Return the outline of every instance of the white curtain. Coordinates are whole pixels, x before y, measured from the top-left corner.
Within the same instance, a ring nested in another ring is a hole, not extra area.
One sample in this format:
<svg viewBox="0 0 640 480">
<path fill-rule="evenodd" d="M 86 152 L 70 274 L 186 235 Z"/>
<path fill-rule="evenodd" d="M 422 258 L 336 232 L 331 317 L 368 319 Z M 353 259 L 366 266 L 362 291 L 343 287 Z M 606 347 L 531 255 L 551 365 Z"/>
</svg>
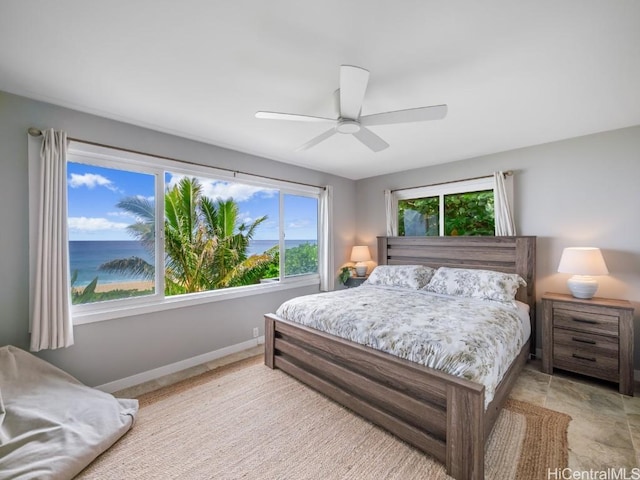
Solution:
<svg viewBox="0 0 640 480">
<path fill-rule="evenodd" d="M 319 219 L 321 236 L 319 244 L 319 261 L 320 289 L 323 291 L 333 290 L 335 285 L 335 277 L 333 273 L 333 267 L 334 263 L 333 254 L 331 215 L 333 198 L 333 187 L 329 185 L 324 188 L 320 195 L 320 209 Z"/>
<path fill-rule="evenodd" d="M 398 236 L 397 213 L 397 201 L 394 194 L 391 190 L 384 190 L 385 198 L 386 224 L 386 232 L 387 236 Z"/>
<path fill-rule="evenodd" d="M 512 213 L 512 209 L 509 203 L 505 181 L 504 174 L 501 170 L 500 172 L 494 172 L 494 201 L 495 223 L 495 236 L 516 236 L 516 231 Z"/>
<path fill-rule="evenodd" d="M 73 345 L 73 329 L 70 311 L 71 302 L 70 297 L 67 226 L 66 160 L 67 150 L 67 136 L 65 132 L 50 130 L 44 131 L 38 162 L 30 164 L 30 177 L 39 179 L 31 182 L 31 186 L 38 186 L 33 194 L 34 203 L 33 208 L 37 209 L 37 221 L 31 226 L 34 227 L 31 257 L 35 263 L 30 277 L 31 299 L 31 350 L 54 349 Z"/>
</svg>

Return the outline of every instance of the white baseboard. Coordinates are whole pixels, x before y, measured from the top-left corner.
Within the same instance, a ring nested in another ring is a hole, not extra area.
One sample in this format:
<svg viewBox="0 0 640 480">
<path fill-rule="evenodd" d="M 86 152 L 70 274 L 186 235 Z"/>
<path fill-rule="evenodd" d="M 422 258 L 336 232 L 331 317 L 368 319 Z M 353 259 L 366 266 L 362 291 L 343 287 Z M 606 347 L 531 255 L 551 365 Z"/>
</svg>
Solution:
<svg viewBox="0 0 640 480">
<path fill-rule="evenodd" d="M 94 387 L 107 393 L 111 393 L 128 388 L 171 374 L 205 363 L 245 350 L 255 347 L 265 342 L 264 335 L 257 338 L 183 360 L 167 365 L 143 372 L 118 380 Z"/>
</svg>

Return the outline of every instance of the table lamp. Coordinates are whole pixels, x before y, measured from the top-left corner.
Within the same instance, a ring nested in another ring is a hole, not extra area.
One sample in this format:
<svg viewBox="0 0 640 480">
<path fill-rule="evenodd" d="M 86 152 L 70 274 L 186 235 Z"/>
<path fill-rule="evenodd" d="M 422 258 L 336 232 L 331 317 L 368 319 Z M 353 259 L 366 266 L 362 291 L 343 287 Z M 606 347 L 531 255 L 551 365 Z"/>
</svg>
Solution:
<svg viewBox="0 0 640 480">
<path fill-rule="evenodd" d="M 356 262 L 355 268 L 357 277 L 364 277 L 366 273 L 368 267 L 366 263 L 371 260 L 371 258 L 368 246 L 353 246 L 350 259 L 352 262 Z"/>
<path fill-rule="evenodd" d="M 591 276 L 606 275 L 609 273 L 601 252 L 599 248 L 591 247 L 569 247 L 564 249 L 560 261 L 557 272 L 574 274 L 567 282 L 568 287 L 574 297 L 582 299 L 591 299 L 597 291 L 598 285 L 597 281 Z"/>
</svg>

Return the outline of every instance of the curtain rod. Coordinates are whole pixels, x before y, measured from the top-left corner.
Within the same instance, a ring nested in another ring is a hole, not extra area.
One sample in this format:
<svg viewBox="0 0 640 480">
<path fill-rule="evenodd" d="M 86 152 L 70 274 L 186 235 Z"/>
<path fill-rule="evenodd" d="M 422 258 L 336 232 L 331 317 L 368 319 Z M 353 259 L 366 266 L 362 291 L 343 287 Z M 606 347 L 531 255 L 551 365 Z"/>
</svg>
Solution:
<svg viewBox="0 0 640 480">
<path fill-rule="evenodd" d="M 428 187 L 443 185 L 460 182 L 480 179 L 491 178 L 494 176 L 492 175 L 486 175 L 484 176 L 480 176 L 450 181 L 430 184 L 424 185 L 420 185 L 412 187 L 406 187 L 395 189 L 390 190 L 392 193 L 397 191 Z M 502 173 L 504 177 L 513 175 L 513 171 L 509 170 Z"/>
<path fill-rule="evenodd" d="M 277 181 L 322 189 L 325 190 L 326 186 L 320 186 L 312 184 L 273 177 L 249 173 L 237 170 L 209 165 L 196 162 L 178 159 L 171 157 L 147 153 L 130 149 L 123 148 L 105 144 L 88 141 L 70 137 L 67 137 L 68 140 L 89 145 L 113 149 L 135 154 L 145 155 L 172 161 L 189 164 L 190 165 L 214 168 L 232 173 L 235 175 L 239 174 L 257 177 L 264 179 Z M 39 129 L 31 126 L 28 130 L 28 134 L 35 137 L 41 136 L 43 132 Z"/>
</svg>

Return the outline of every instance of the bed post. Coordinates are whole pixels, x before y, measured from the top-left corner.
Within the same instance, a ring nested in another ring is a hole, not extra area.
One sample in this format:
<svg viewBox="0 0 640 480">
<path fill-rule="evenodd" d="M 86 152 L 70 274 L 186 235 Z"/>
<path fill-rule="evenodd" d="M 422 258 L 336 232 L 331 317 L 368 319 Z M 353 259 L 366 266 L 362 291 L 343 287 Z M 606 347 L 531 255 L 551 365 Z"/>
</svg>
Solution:
<svg viewBox="0 0 640 480">
<path fill-rule="evenodd" d="M 520 274 L 527 282 L 526 295 L 522 300 L 530 306 L 531 329 L 530 342 L 530 351 L 532 359 L 536 357 L 536 301 L 535 278 L 536 254 L 536 237 L 515 237 L 516 243 L 516 256 L 515 260 L 516 266 L 516 272 Z"/>
<path fill-rule="evenodd" d="M 484 480 L 484 446 L 485 441 L 483 416 L 484 410 L 484 386 L 476 391 L 456 385 L 447 385 L 447 427 L 446 450 L 446 469 L 448 474 L 458 480 Z"/>
<path fill-rule="evenodd" d="M 275 369 L 274 362 L 275 324 L 275 320 L 269 315 L 265 315 L 265 354 L 264 361 L 266 366 L 272 369 Z"/>
<path fill-rule="evenodd" d="M 387 253 L 388 247 L 388 237 L 377 237 L 377 256 L 378 262 L 377 260 L 378 265 L 386 265 L 388 257 Z"/>
</svg>

